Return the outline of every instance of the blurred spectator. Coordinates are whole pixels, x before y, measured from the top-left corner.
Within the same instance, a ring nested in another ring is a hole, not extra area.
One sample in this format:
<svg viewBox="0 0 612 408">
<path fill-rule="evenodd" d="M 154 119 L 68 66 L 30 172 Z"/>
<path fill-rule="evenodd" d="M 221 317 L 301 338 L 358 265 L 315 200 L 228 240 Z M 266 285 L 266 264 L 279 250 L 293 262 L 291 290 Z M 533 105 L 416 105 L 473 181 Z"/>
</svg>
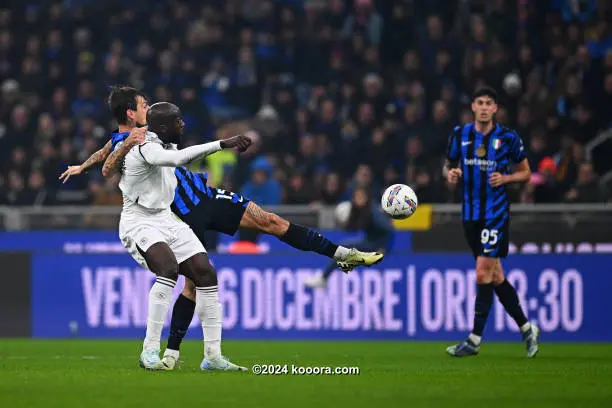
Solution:
<svg viewBox="0 0 612 408">
<path fill-rule="evenodd" d="M 287 194 L 284 203 L 287 204 L 300 204 L 304 205 L 316 201 L 317 195 L 312 182 L 301 173 L 297 172 L 292 175 L 289 181 L 289 184 L 287 188 Z"/>
<path fill-rule="evenodd" d="M 243 190 L 259 202 L 273 204 L 318 202 L 332 204 L 350 196 L 356 186 L 365 184 L 375 194 L 390 183 L 409 183 L 417 189 L 421 202 L 454 200 L 439 175 L 449 133 L 454 126 L 471 122 L 470 96 L 478 86 L 489 85 L 499 90 L 498 123 L 515 129 L 524 140 L 535 178 L 519 196 L 533 202 L 555 202 L 576 194 L 576 200 L 603 200 L 605 196 L 590 193 L 586 188 L 611 177 L 612 138 L 601 136 L 612 127 L 609 112 L 612 101 L 612 29 L 608 1 L 549 0 L 540 2 L 483 1 L 435 0 L 356 0 L 184 2 L 159 1 L 153 7 L 113 1 L 113 7 L 98 7 L 95 2 L 41 2 L 36 8 L 22 2 L 0 10 L 0 197 L 0 201 L 11 205 L 116 202 L 115 183 L 105 184 L 97 169 L 57 186 L 56 177 L 67 165 L 82 161 L 107 142 L 109 132 L 116 127 L 104 103 L 110 85 L 126 83 L 142 89 L 153 101 L 168 100 L 181 106 L 185 122 L 185 146 L 248 131 L 256 141 L 250 150 L 239 155 L 229 150 L 192 165 L 197 170 L 208 171 L 211 185 Z M 586 181 L 585 159 L 591 163 L 590 181 Z"/>
<path fill-rule="evenodd" d="M 377 47 L 380 43 L 380 39 L 382 34 L 383 22 L 382 18 L 376 11 L 374 7 L 373 0 L 354 0 L 354 11 L 345 19 L 341 37 L 345 39 L 351 38 L 356 33 L 363 34 L 367 41 Z"/>
<path fill-rule="evenodd" d="M 263 206 L 270 205 L 277 205 L 281 204 L 282 194 L 281 186 L 279 182 L 272 178 L 273 168 L 268 159 L 264 157 L 259 157 L 251 165 L 251 179 L 246 183 L 242 189 L 242 193 L 248 198 Z"/>
<path fill-rule="evenodd" d="M 604 197 L 602 190 L 595 176 L 592 164 L 586 161 L 579 166 L 577 181 L 574 185 L 564 196 L 565 200 L 569 202 L 579 202 L 586 203 L 603 201 Z"/>
</svg>

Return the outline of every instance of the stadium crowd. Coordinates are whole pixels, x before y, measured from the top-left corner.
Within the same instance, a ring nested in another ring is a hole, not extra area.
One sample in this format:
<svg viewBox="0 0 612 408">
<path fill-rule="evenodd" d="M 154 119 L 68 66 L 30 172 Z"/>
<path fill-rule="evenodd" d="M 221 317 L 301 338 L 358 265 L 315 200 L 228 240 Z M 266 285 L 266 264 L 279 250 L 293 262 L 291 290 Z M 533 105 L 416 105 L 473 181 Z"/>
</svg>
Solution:
<svg viewBox="0 0 612 408">
<path fill-rule="evenodd" d="M 255 141 L 253 148 L 239 157 L 225 150 L 194 166 L 208 171 L 211 185 L 237 190 L 262 205 L 323 203 L 333 204 L 347 198 L 356 185 L 368 185 L 375 195 L 392 182 L 412 184 L 422 202 L 452 202 L 458 197 L 446 189 L 441 170 L 449 131 L 457 124 L 471 121 L 470 94 L 478 87 L 487 84 L 500 91 L 498 122 L 516 129 L 524 141 L 534 176 L 529 184 L 515 188 L 515 202 L 597 202 L 610 200 L 606 187 L 612 167 L 612 119 L 612 8 L 607 1 L 530 0 L 297 0 L 121 1 L 115 0 L 5 1 L 0 9 L 0 205 L 121 204 L 116 180 L 104 181 L 98 168 L 63 185 L 56 179 L 68 164 L 78 164 L 106 143 L 114 126 L 104 100 L 112 84 L 129 84 L 144 90 L 152 101 L 171 101 L 183 108 L 187 145 L 248 131 Z"/>
</svg>

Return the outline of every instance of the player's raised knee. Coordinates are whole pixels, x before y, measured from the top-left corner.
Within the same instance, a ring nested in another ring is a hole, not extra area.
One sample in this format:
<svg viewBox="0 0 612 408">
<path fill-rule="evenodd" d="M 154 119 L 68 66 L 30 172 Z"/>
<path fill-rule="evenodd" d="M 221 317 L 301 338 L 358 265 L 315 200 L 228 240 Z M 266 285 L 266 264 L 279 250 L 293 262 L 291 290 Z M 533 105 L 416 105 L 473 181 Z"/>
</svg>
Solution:
<svg viewBox="0 0 612 408">
<path fill-rule="evenodd" d="M 187 269 L 185 275 L 190 277 L 195 285 L 195 287 L 205 287 L 217 285 L 217 276 L 216 271 L 209 261 L 207 256 L 203 254 L 199 254 L 187 260 Z"/>
<path fill-rule="evenodd" d="M 157 273 L 157 275 L 175 281 L 178 279 L 178 274 L 179 270 L 178 268 L 178 264 L 168 262 L 167 264 L 163 265 L 159 268 L 159 273 Z"/>
</svg>

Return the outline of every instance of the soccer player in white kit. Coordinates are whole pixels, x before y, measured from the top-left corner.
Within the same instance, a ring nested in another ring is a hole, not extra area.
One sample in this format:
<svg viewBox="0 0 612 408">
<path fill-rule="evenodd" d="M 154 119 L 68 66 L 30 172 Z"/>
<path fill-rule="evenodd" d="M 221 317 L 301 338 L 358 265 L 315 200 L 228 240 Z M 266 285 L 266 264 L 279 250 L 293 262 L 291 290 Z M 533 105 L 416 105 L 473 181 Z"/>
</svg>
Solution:
<svg viewBox="0 0 612 408">
<path fill-rule="evenodd" d="M 202 323 L 204 338 L 204 358 L 200 368 L 207 370 L 244 371 L 248 370 L 229 362 L 221 353 L 222 310 L 218 300 L 217 276 L 207 257 L 205 248 L 188 225 L 174 216 L 170 209 L 177 183 L 174 171 L 175 167 L 184 165 L 225 148 L 236 148 L 241 151 L 246 150 L 251 142 L 246 136 L 241 135 L 228 139 L 177 150 L 176 146 L 184 129 L 184 123 L 179 108 L 171 103 L 161 102 L 149 107 L 146 117 L 149 127 L 144 142 L 132 148 L 126 156 L 119 186 L 123 194 L 123 208 L 119 224 L 119 237 L 131 255 L 139 264 L 155 273 L 157 277 L 149 293 L 148 316 L 146 334 L 139 364 L 144 368 L 154 370 L 164 370 L 164 364 L 159 356 L 161 331 L 172 300 L 172 291 L 180 273 L 196 284 L 196 313 Z"/>
</svg>

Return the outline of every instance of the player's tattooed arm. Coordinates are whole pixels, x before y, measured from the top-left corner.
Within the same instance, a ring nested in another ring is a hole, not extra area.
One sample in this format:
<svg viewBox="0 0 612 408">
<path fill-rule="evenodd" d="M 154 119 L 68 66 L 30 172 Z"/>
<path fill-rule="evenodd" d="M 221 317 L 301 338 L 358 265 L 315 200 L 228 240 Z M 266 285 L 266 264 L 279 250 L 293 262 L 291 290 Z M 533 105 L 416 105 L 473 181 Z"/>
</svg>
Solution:
<svg viewBox="0 0 612 408">
<path fill-rule="evenodd" d="M 111 148 L 111 141 L 108 141 L 103 147 L 91 155 L 81 166 L 83 171 L 87 171 L 91 167 L 98 163 L 102 162 L 109 156 Z"/>
<path fill-rule="evenodd" d="M 73 175 L 78 175 L 86 171 L 90 168 L 98 163 L 102 162 L 109 156 L 111 148 L 111 141 L 109 141 L 100 149 L 94 153 L 84 162 L 80 165 L 74 166 L 69 166 L 67 170 L 60 175 L 59 179 L 64 183 Z"/>
<path fill-rule="evenodd" d="M 125 157 L 130 150 L 134 146 L 124 143 L 109 155 L 104 164 L 102 169 L 102 173 L 104 177 L 109 177 L 115 173 L 119 171 Z"/>
<path fill-rule="evenodd" d="M 106 159 L 102 171 L 103 177 L 109 177 L 119 171 L 127 154 L 131 149 L 133 147 L 145 141 L 146 128 L 137 128 L 132 130 L 130 134 L 123 143 L 121 143 Z"/>
</svg>

